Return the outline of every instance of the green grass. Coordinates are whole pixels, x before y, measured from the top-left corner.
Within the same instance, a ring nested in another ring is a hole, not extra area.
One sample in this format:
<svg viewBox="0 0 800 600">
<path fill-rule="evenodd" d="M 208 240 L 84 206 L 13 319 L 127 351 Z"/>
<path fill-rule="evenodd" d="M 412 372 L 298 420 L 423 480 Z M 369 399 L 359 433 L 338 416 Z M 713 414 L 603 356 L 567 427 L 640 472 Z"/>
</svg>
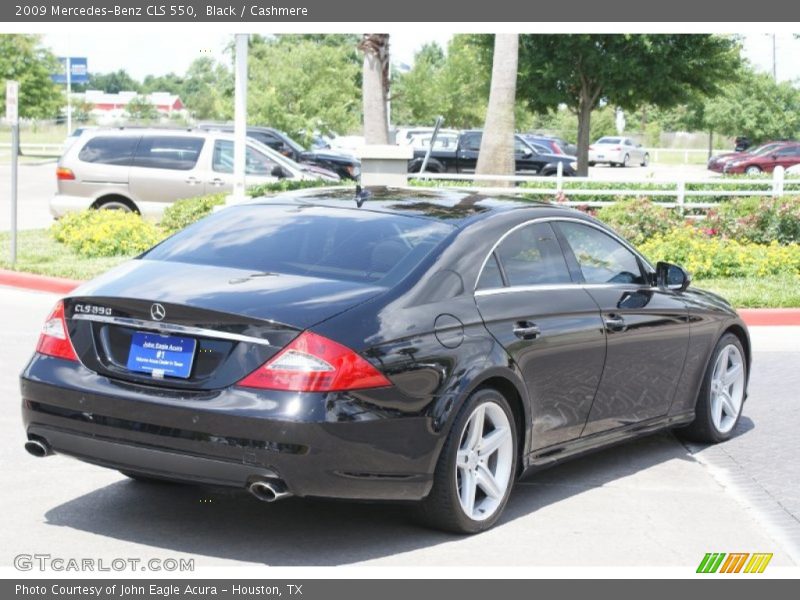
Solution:
<svg viewBox="0 0 800 600">
<path fill-rule="evenodd" d="M 74 279 L 90 279 L 125 261 L 130 257 L 82 258 L 66 246 L 55 241 L 45 229 L 38 230 L 26 230 L 18 232 L 17 261 L 13 270 Z M 1 232 L 0 237 L 0 268 L 10 269 L 10 232 Z"/>
<path fill-rule="evenodd" d="M 738 308 L 789 308 L 800 307 L 800 275 L 786 275 L 758 278 L 738 278 L 698 280 L 692 283 L 692 286 L 712 291 L 724 297 L 734 306 Z"/>
<path fill-rule="evenodd" d="M 80 257 L 64 245 L 57 242 L 50 236 L 46 229 L 20 231 L 18 237 L 18 257 L 15 270 L 46 275 L 78 279 L 90 279 L 129 259 L 128 257 L 93 258 L 89 259 Z M 762 307 L 800 307 L 800 275 L 756 278 L 708 279 L 693 282 L 693 286 L 715 292 L 729 300 L 734 306 L 751 308 Z M 0 268 L 10 269 L 9 259 L 9 232 L 1 232 L 0 237 Z"/>
</svg>

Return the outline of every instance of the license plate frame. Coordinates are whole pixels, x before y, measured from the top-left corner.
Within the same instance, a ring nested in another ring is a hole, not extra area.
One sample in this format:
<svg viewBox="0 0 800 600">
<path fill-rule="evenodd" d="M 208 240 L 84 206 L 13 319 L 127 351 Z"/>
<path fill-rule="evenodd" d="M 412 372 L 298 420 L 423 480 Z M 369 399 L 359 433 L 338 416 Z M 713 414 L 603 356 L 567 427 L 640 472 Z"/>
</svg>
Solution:
<svg viewBox="0 0 800 600">
<path fill-rule="evenodd" d="M 150 374 L 153 378 L 160 379 L 166 377 L 185 379 L 190 378 L 197 347 L 197 340 L 193 338 L 138 331 L 133 333 L 131 339 L 128 358 L 126 366 L 128 370 L 137 373 Z"/>
</svg>

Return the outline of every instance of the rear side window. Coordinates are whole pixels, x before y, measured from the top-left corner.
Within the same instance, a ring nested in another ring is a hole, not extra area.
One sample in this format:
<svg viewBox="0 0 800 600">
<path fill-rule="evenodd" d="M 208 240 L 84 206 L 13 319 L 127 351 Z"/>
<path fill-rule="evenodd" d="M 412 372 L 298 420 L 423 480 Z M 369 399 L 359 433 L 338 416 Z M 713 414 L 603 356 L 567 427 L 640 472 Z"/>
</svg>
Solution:
<svg viewBox="0 0 800 600">
<path fill-rule="evenodd" d="M 144 258 L 247 270 L 252 272 L 310 276 L 328 279 L 370 283 L 381 283 L 398 280 L 408 273 L 453 230 L 452 226 L 435 221 L 361 209 L 340 209 L 312 206 L 254 204 L 233 207 L 220 211 L 175 235 L 147 253 Z"/>
<path fill-rule="evenodd" d="M 478 152 L 480 149 L 482 135 L 479 133 L 475 133 L 462 136 L 461 147 L 462 150 L 473 151 Z"/>
<path fill-rule="evenodd" d="M 96 136 L 87 141 L 78 154 L 78 159 L 83 162 L 121 166 L 130 166 L 140 137 L 136 136 Z"/>
<path fill-rule="evenodd" d="M 560 222 L 557 226 L 566 239 L 574 254 L 586 282 L 592 284 L 644 284 L 645 280 L 636 256 L 622 244 L 607 234 L 593 227 L 576 223 L 566 222 Z"/>
<path fill-rule="evenodd" d="M 518 286 L 568 283 L 572 281 L 563 253 L 552 228 L 548 223 L 532 223 L 514 231 L 498 246 L 496 253 L 510 286 Z"/>
<path fill-rule="evenodd" d="M 191 170 L 196 164 L 205 139 L 198 137 L 170 136 L 147 136 L 142 138 L 134 157 L 133 166 L 177 170 Z"/>
</svg>

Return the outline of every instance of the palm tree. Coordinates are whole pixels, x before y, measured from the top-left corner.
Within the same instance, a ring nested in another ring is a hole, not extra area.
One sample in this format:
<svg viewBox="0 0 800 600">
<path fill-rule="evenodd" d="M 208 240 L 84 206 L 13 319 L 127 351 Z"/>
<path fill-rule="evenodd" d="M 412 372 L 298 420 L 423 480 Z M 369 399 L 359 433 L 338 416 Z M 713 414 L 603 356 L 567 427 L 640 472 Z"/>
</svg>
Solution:
<svg viewBox="0 0 800 600">
<path fill-rule="evenodd" d="M 387 102 L 389 91 L 389 34 L 364 34 L 357 48 L 364 53 L 362 94 L 363 100 L 364 135 L 366 144 L 389 144 Z"/>
<path fill-rule="evenodd" d="M 476 174 L 497 175 L 513 175 L 515 171 L 514 145 L 516 88 L 519 38 L 518 34 L 495 34 L 493 61 L 490 95 L 476 170 Z M 499 185 L 511 185 L 511 182 L 495 182 Z"/>
</svg>

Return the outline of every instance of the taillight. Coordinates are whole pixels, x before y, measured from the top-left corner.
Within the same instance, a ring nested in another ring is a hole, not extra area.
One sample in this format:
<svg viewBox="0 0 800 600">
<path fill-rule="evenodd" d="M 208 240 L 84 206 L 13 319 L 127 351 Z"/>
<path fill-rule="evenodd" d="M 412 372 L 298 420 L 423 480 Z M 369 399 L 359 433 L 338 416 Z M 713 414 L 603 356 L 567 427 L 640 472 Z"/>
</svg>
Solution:
<svg viewBox="0 0 800 600">
<path fill-rule="evenodd" d="M 300 335 L 276 355 L 236 384 L 243 387 L 304 392 L 319 392 L 340 391 L 391 386 L 391 383 L 375 367 L 355 352 L 344 346 L 317 334 L 307 331 Z"/>
<path fill-rule="evenodd" d="M 56 171 L 57 180 L 75 180 L 75 176 L 72 170 L 68 168 L 64 167 L 58 167 Z"/>
<path fill-rule="evenodd" d="M 612 149 L 615 151 L 620 151 L 623 149 L 619 146 L 616 147 Z"/>
<path fill-rule="evenodd" d="M 37 344 L 36 351 L 43 354 L 68 360 L 77 361 L 77 357 L 68 336 L 64 313 L 64 308 L 63 301 L 59 301 L 49 315 L 44 324 Z"/>
</svg>

